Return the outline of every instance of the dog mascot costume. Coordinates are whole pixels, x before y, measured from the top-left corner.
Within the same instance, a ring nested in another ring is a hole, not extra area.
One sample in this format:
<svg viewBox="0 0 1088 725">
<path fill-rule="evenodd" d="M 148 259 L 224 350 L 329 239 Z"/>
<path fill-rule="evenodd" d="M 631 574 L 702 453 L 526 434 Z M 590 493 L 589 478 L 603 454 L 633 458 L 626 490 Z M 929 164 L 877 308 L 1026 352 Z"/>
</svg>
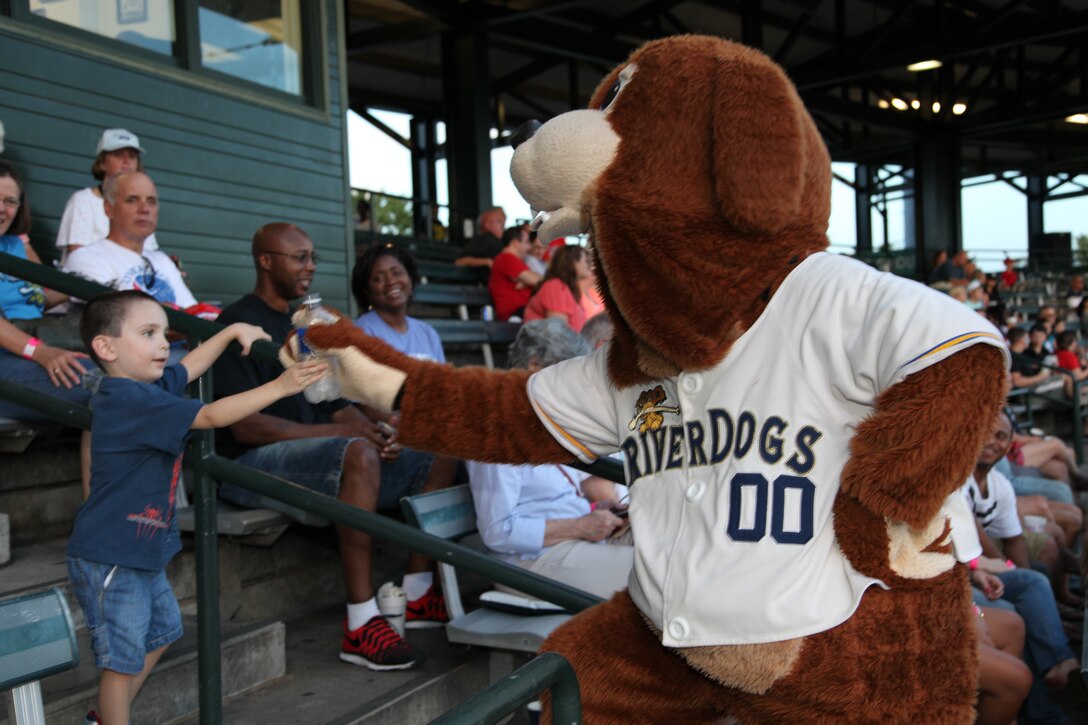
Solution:
<svg viewBox="0 0 1088 725">
<path fill-rule="evenodd" d="M 344 321 L 308 330 L 306 342 L 340 357 L 345 396 L 402 414 L 401 443 L 462 458 L 509 463 L 558 463 L 624 452 L 636 556 L 628 590 L 573 618 L 549 637 L 543 648 L 567 656 L 578 673 L 586 723 L 712 723 L 730 717 L 746 725 L 791 721 L 972 723 L 978 657 L 965 567 L 955 564 L 943 501 L 966 480 L 1005 396 L 1007 355 L 1000 334 L 979 316 L 945 295 L 826 251 L 831 179 L 829 155 L 790 81 L 760 52 L 716 38 L 684 35 L 648 43 L 603 81 L 588 108 L 552 118 L 516 150 L 512 163 L 513 180 L 534 209 L 550 212 L 539 231 L 547 239 L 588 232 L 602 296 L 615 328 L 615 339 L 588 357 L 566 361 L 536 373 L 448 367 L 404 357 Z"/>
</svg>

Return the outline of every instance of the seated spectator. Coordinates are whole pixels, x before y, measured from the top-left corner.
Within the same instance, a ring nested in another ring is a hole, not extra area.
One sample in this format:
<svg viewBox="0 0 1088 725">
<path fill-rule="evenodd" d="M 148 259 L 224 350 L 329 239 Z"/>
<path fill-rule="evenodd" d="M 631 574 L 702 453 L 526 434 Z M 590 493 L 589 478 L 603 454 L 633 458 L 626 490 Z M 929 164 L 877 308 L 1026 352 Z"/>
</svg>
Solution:
<svg viewBox="0 0 1088 725">
<path fill-rule="evenodd" d="M 576 332 L 581 332 L 587 318 L 585 309 L 582 304 L 582 286 L 590 277 L 590 272 L 587 252 L 583 247 L 569 245 L 561 248 L 556 251 L 540 286 L 532 296 L 525 308 L 524 319 L 528 321 L 549 318 L 559 318 L 567 324 Z"/>
<path fill-rule="evenodd" d="M 374 231 L 374 227 L 372 219 L 371 206 L 369 202 L 365 198 L 360 197 L 356 205 L 356 212 L 354 218 L 354 227 L 356 231 L 362 231 L 369 232 Z"/>
<path fill-rule="evenodd" d="M 98 142 L 95 159 L 92 165 L 92 175 L 99 183 L 95 186 L 85 188 L 72 194 L 65 205 L 58 231 L 56 246 L 60 251 L 62 264 L 74 250 L 107 237 L 109 233 L 109 221 L 104 206 L 103 184 L 106 179 L 117 174 L 144 170 L 142 159 L 143 150 L 136 135 L 124 129 L 106 129 Z M 159 248 L 153 232 L 145 241 L 145 249 L 151 251 Z"/>
<path fill-rule="evenodd" d="M 1055 353 L 1055 346 L 1056 336 L 1065 330 L 1065 320 L 1059 317 L 1056 308 L 1050 305 L 1046 305 L 1040 308 L 1036 316 L 1036 323 L 1044 329 L 1048 335 L 1044 346 L 1049 354 Z"/>
<path fill-rule="evenodd" d="M 1055 346 L 1058 367 L 1068 372 L 1068 376 L 1064 376 L 1066 396 L 1071 397 L 1074 389 L 1074 381 L 1078 382 L 1088 379 L 1088 369 L 1085 365 L 1085 359 L 1080 349 L 1075 333 L 1067 330 L 1057 334 Z"/>
<path fill-rule="evenodd" d="M 145 291 L 160 302 L 183 310 L 197 304 L 174 262 L 159 249 L 147 249 L 146 242 L 157 228 L 159 200 L 154 182 L 142 172 L 126 172 L 109 176 L 103 184 L 106 213 L 110 221 L 108 235 L 94 244 L 82 247 L 72 252 L 63 266 L 63 270 L 117 290 L 134 289 Z"/>
<path fill-rule="evenodd" d="M 1010 352 L 1015 353 L 1012 357 L 1011 378 L 1012 387 L 1018 388 L 1034 386 L 1049 378 L 1052 374 L 1050 370 L 1042 367 L 1042 358 L 1038 357 L 1036 353 L 1029 353 L 1029 333 L 1021 328 L 1013 327 L 1008 332 L 1008 341 Z M 1045 340 L 1045 336 L 1039 336 L 1040 341 Z"/>
<path fill-rule="evenodd" d="M 974 604 L 977 615 L 975 621 L 979 644 L 979 690 L 976 725 L 1007 725 L 1014 721 L 1031 689 L 1033 678 L 1030 670 L 1021 658 L 1025 642 L 1025 630 L 1023 619 L 1015 612 L 993 607 L 980 607 Z M 972 584 L 984 589 L 988 598 L 999 599 L 1004 590 L 1000 578 L 976 568 L 971 573 Z"/>
<path fill-rule="evenodd" d="M 65 300 L 65 296 L 5 274 L 0 275 L 0 375 L 5 379 L 44 393 L 60 397 L 72 403 L 85 405 L 91 394 L 81 385 L 82 377 L 91 364 L 86 355 L 43 342 L 34 335 L 46 335 L 35 323 L 42 318 L 45 309 Z M 21 180 L 12 166 L 0 161 L 0 252 L 24 259 L 40 262 L 33 250 L 18 237 L 30 228 L 29 208 Z M 0 401 L 0 416 L 31 422 L 50 420 L 47 416 L 6 401 Z"/>
<path fill-rule="evenodd" d="M 1047 365 L 1053 365 L 1056 361 L 1049 339 L 1050 334 L 1046 325 L 1038 321 L 1031 326 L 1029 333 L 1029 340 L 1028 344 L 1021 354 Z"/>
<path fill-rule="evenodd" d="M 1026 634 L 1023 619 L 1016 612 L 989 605 L 1004 594 L 1004 586 L 1001 580 L 987 569 L 991 561 L 982 557 L 977 525 L 962 499 L 963 510 L 959 510 L 951 496 L 944 509 L 949 514 L 953 532 L 954 552 L 958 560 L 968 565 L 973 594 L 986 604 L 974 604 L 976 630 L 979 640 L 979 690 L 977 723 L 992 723 L 996 725 L 1007 725 L 1014 720 L 1030 690 L 1033 680 L 1031 672 L 1021 660 Z M 1007 568 L 1002 561 L 996 569 L 1002 571 Z"/>
<path fill-rule="evenodd" d="M 1012 447 L 1009 454 L 1009 458 L 1017 475 L 1027 473 L 1040 475 L 1060 481 L 1079 490 L 1088 490 L 1088 478 L 1081 474 L 1073 450 L 1060 439 L 1054 436 L 1040 436 L 1015 430 Z"/>
<path fill-rule="evenodd" d="M 558 465 L 520 466 L 467 462 L 480 535 L 486 547 L 497 556 L 529 570 L 605 598 L 626 587 L 633 560 L 633 547 L 627 544 L 605 542 L 625 523 L 615 512 L 620 511 L 616 486 L 573 468 Z M 527 369 L 534 372 L 565 359 L 589 353 L 589 346 L 566 325 L 555 318 L 524 323 L 511 346 L 510 367 Z M 588 492 L 593 485 L 602 490 L 603 500 L 594 501 Z"/>
<path fill-rule="evenodd" d="M 369 511 L 394 507 L 401 497 L 437 487 L 431 472 L 431 458 L 410 450 L 391 451 L 389 439 L 371 419 L 346 400 L 311 404 L 300 394 L 285 399 L 218 432 L 219 453 L 245 465 L 285 479 Z M 257 229 L 251 245 L 257 280 L 253 292 L 226 308 L 218 320 L 224 324 L 247 322 L 260 326 L 279 344 L 292 334 L 291 302 L 308 293 L 319 261 L 312 241 L 297 225 L 274 222 Z M 340 525 L 336 525 L 348 601 L 340 659 L 376 670 L 405 669 L 415 664 L 419 655 L 389 624 L 377 608 L 372 580 L 372 536 Z M 407 597 L 406 627 L 411 628 L 441 624 L 448 619 L 440 591 L 432 585 L 431 563 L 418 554 L 411 554 L 403 584 Z M 229 349 L 214 365 L 214 380 L 217 399 L 252 388 L 277 377 L 283 371 L 277 362 L 241 356 Z M 241 506 L 267 505 L 247 489 L 223 483 L 219 496 Z"/>
<path fill-rule="evenodd" d="M 591 350 L 595 350 L 605 343 L 611 340 L 614 333 L 614 326 L 611 320 L 605 312 L 601 312 L 588 319 L 582 329 L 581 334 L 584 339 L 589 343 Z"/>
<path fill-rule="evenodd" d="M 1012 258 L 1006 257 L 1003 262 L 1005 269 L 1000 275 L 1000 281 L 1002 289 L 1007 290 L 1013 289 L 1019 281 L 1019 276 L 1015 269 L 1015 262 Z"/>
<path fill-rule="evenodd" d="M 1074 309 L 1078 307 L 1085 296 L 1085 285 L 1084 276 L 1080 274 L 1075 274 L 1070 277 L 1069 284 L 1066 294 L 1066 303 L 1069 308 Z"/>
<path fill-rule="evenodd" d="M 1064 631 L 1053 593 L 1043 575 L 1029 568 L 1028 556 L 1016 510 L 1014 493 L 1008 480 L 992 469 L 1007 452 L 1012 440 L 1012 425 L 1005 413 L 1000 413 L 995 421 L 993 433 L 980 453 L 974 470 L 962 490 L 976 518 L 979 539 L 986 558 L 1011 561 L 1016 567 L 996 572 L 1003 586 L 1002 598 L 991 601 L 975 593 L 976 604 L 995 606 L 1012 606 L 1024 620 L 1027 630 L 1027 661 L 1036 679 L 1024 707 L 1025 717 L 1043 720 L 1057 711 L 1060 723 L 1060 711 L 1049 698 L 1045 688 L 1058 689 L 1080 679 L 1072 676 L 1079 668 Z M 1003 551 L 994 538 L 1004 545 Z"/>
<path fill-rule="evenodd" d="M 548 248 L 539 237 L 536 231 L 530 231 L 529 235 L 530 241 L 530 249 L 525 261 L 530 270 L 542 276 L 546 276 L 549 261 L 544 258 Z"/>
<path fill-rule="evenodd" d="M 967 294 L 967 298 L 966 302 L 971 309 L 982 312 L 989 306 L 989 299 L 981 281 L 977 279 L 973 279 L 968 284 L 966 288 Z"/>
<path fill-rule="evenodd" d="M 938 252 L 938 260 L 935 260 L 935 267 L 933 273 L 933 282 L 940 283 L 953 287 L 964 286 L 968 283 L 967 268 L 969 261 L 966 252 L 960 250 L 949 259 L 946 255 L 942 261 L 938 261 L 940 257 Z"/>
<path fill-rule="evenodd" d="M 402 353 L 416 358 L 446 363 L 444 352 L 437 332 L 432 326 L 406 314 L 414 286 L 420 282 L 415 260 L 411 253 L 389 244 L 371 246 L 356 263 L 352 276 L 352 291 L 359 308 L 365 311 L 354 323 L 366 333 L 381 339 Z M 363 407 L 363 411 L 371 420 L 380 421 L 387 442 L 382 451 L 383 462 L 391 463 L 406 451 L 395 441 L 399 416 Z M 442 488 L 452 485 L 456 477 L 457 460 L 413 450 L 410 455 L 431 459 L 429 478 L 433 480 L 433 488 Z"/>
<path fill-rule="evenodd" d="M 413 254 L 390 243 L 370 247 L 358 260 L 352 273 L 352 291 L 359 308 L 365 311 L 355 320 L 356 325 L 369 334 L 380 338 L 401 352 L 417 358 L 445 362 L 444 352 L 437 331 L 430 325 L 407 314 L 414 288 L 421 281 Z"/>
<path fill-rule="evenodd" d="M 504 244 L 502 237 L 506 219 L 505 213 L 501 207 L 491 207 L 482 212 L 478 219 L 478 233 L 464 247 L 462 256 L 455 260 L 455 264 L 472 268 L 480 282 L 486 285 L 489 281 L 491 268 L 495 257 L 502 252 Z"/>
<path fill-rule="evenodd" d="M 488 286 L 494 303 L 496 319 L 504 321 L 514 316 L 521 317 L 536 285 L 541 281 L 541 277 L 530 270 L 523 259 L 528 255 L 529 244 L 528 233 L 521 226 L 508 228 L 503 234 L 502 241 L 504 245 L 502 252 L 494 258 Z"/>
</svg>

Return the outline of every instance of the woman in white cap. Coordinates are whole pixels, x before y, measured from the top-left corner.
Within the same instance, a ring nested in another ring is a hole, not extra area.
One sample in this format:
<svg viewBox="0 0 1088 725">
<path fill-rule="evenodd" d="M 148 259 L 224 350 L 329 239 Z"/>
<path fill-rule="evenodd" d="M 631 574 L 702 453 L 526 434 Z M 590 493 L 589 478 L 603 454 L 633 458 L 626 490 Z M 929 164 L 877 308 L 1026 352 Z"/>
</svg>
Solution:
<svg viewBox="0 0 1088 725">
<path fill-rule="evenodd" d="M 124 129 L 114 128 L 104 130 L 98 143 L 92 173 L 98 184 L 73 193 L 66 204 L 59 227 L 56 245 L 60 250 L 62 263 L 75 248 L 91 244 L 106 237 L 109 232 L 109 220 L 105 214 L 102 192 L 102 184 L 106 178 L 122 172 L 143 171 L 142 155 L 143 150 L 136 135 Z M 158 248 L 154 233 L 145 241 L 144 250 L 153 250 Z"/>
</svg>

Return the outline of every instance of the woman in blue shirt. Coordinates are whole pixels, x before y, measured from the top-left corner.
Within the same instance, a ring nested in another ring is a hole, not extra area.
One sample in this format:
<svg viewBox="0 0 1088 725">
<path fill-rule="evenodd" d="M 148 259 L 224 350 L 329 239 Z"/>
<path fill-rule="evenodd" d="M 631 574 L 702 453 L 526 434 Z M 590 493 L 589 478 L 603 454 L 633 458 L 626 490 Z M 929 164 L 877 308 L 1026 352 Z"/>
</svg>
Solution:
<svg viewBox="0 0 1088 725">
<path fill-rule="evenodd" d="M 45 309 L 66 300 L 65 296 L 5 274 L 0 274 L 0 377 L 78 404 L 86 404 L 90 394 L 81 385 L 82 376 L 90 364 L 85 355 L 69 351 L 45 343 L 18 327 L 19 322 L 41 318 Z M 26 234 L 30 225 L 30 215 L 24 187 L 15 169 L 0 161 L 0 252 L 40 263 L 39 258 L 20 236 Z M 29 421 L 46 420 L 40 413 L 0 400 L 0 416 Z"/>
</svg>

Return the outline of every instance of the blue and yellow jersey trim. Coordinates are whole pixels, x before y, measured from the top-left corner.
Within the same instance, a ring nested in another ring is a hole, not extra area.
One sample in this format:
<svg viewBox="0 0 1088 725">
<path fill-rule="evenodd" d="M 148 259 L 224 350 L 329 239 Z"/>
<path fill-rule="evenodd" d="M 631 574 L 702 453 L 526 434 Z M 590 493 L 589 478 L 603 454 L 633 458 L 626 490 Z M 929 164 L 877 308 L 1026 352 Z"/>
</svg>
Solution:
<svg viewBox="0 0 1088 725">
<path fill-rule="evenodd" d="M 598 457 L 584 445 L 567 432 L 559 425 L 541 408 L 537 406 L 537 412 L 545 418 L 550 426 L 556 431 L 567 441 L 585 456 L 589 460 L 594 460 Z"/>
<path fill-rule="evenodd" d="M 1004 346 L 1004 341 L 996 335 L 992 333 L 981 331 L 976 331 L 962 334 L 940 343 L 929 349 L 900 366 L 900 370 L 914 363 L 927 358 L 932 357 L 952 348 L 981 339 L 989 340 L 1001 346 Z"/>
</svg>

